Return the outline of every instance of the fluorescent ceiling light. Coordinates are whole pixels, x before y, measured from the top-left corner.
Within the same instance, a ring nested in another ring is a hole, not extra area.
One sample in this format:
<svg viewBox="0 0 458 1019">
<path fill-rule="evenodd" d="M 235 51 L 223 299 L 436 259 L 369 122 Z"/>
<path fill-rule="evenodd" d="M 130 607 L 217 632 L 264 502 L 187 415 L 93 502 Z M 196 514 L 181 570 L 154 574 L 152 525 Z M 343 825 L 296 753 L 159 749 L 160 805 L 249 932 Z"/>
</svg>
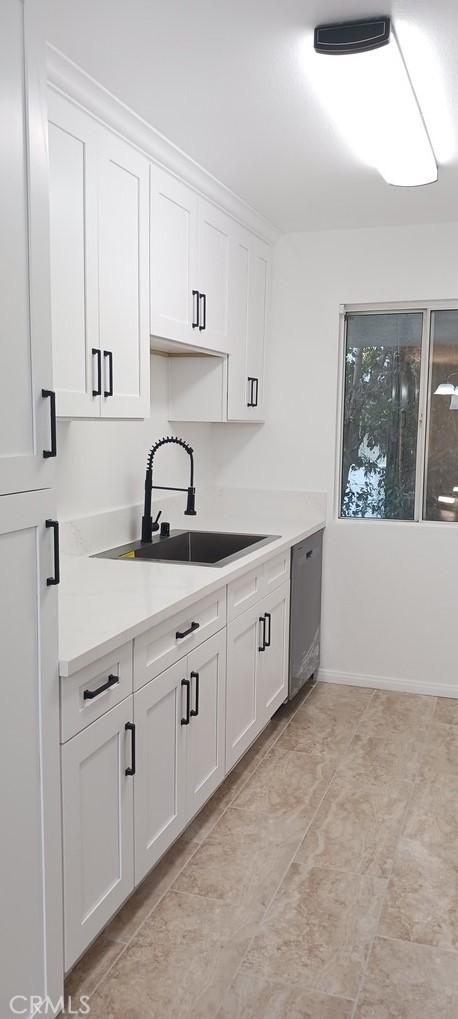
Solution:
<svg viewBox="0 0 458 1019">
<path fill-rule="evenodd" d="M 446 496 L 439 496 L 438 498 L 438 502 L 446 504 L 454 504 L 456 501 L 456 499 L 452 497 Z"/>
<path fill-rule="evenodd" d="M 388 18 L 379 18 L 364 22 L 352 22 L 342 25 L 319 26 L 315 31 L 315 52 L 311 55 L 308 67 L 317 94 L 354 154 L 366 164 L 377 169 L 388 183 L 400 186 L 416 186 L 437 181 L 437 165 L 425 125 L 400 49 Z"/>
</svg>

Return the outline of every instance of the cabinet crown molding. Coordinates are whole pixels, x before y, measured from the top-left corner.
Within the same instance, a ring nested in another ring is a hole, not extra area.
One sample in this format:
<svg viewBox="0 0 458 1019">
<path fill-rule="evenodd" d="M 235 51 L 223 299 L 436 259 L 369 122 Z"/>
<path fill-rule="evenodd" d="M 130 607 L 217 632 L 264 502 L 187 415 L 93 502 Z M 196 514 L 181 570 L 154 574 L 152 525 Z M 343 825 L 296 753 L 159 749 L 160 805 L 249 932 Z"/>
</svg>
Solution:
<svg viewBox="0 0 458 1019">
<path fill-rule="evenodd" d="M 276 227 L 141 117 L 55 47 L 48 43 L 46 49 L 46 57 L 48 84 L 57 91 L 62 93 L 131 143 L 136 146 L 152 160 L 183 180 L 190 186 L 222 209 L 233 218 L 270 244 L 274 244 L 282 234 Z"/>
</svg>

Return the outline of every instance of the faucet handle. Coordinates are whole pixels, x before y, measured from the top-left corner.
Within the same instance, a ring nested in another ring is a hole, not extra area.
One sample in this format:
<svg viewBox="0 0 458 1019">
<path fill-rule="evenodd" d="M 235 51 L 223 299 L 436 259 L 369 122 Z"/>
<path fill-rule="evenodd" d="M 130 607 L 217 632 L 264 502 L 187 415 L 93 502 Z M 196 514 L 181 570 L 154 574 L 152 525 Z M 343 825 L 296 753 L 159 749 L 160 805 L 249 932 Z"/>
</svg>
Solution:
<svg viewBox="0 0 458 1019">
<path fill-rule="evenodd" d="M 155 519 L 152 522 L 152 531 L 155 532 L 159 530 L 159 524 L 158 522 L 162 514 L 162 511 L 160 510 L 157 515 Z"/>
</svg>

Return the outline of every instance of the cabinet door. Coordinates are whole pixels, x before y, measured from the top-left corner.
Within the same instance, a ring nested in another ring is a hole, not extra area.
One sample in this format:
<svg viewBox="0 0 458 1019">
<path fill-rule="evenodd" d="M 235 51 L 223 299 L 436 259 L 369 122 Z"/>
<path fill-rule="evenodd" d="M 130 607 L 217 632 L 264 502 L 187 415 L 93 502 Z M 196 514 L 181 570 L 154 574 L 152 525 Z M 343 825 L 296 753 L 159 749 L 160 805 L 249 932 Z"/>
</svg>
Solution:
<svg viewBox="0 0 458 1019">
<path fill-rule="evenodd" d="M 148 225 L 149 221 L 148 194 L 148 162 L 138 151 L 104 128 L 99 128 L 100 163 L 99 171 L 99 346 L 102 352 L 102 416 L 122 418 L 146 417 L 150 414 L 149 379 L 150 345 L 148 319 Z"/>
<path fill-rule="evenodd" d="M 264 420 L 265 390 L 265 354 L 270 306 L 270 282 L 271 258 L 269 246 L 257 238 L 252 236 L 251 246 L 250 284 L 249 291 L 247 362 L 248 377 L 259 381 L 254 387 L 255 397 L 255 407 L 251 408 L 253 420 Z"/>
<path fill-rule="evenodd" d="M 234 227 L 231 219 L 204 199 L 199 199 L 198 210 L 198 288 L 201 295 L 200 302 L 200 325 L 205 327 L 194 331 L 198 334 L 198 344 L 203 347 L 222 352 L 228 352 L 230 346 L 229 335 L 229 276 L 231 233 Z"/>
<path fill-rule="evenodd" d="M 126 729 L 126 723 L 132 723 L 133 698 L 129 696 L 62 747 L 64 888 L 65 892 L 65 966 L 70 968 L 134 888 L 133 867 L 133 777 L 125 773 L 131 765 L 132 733 Z"/>
<path fill-rule="evenodd" d="M 0 76 L 2 141 L 0 155 L 0 375 L 2 386 L 0 405 L 0 495 L 49 487 L 53 480 L 53 459 L 43 458 L 43 449 L 50 449 L 50 400 L 42 398 L 42 388 L 52 389 L 51 341 L 49 295 L 49 246 L 46 123 L 43 91 L 42 44 L 34 19 L 38 16 L 37 5 L 19 0 L 2 0 L 0 7 Z"/>
<path fill-rule="evenodd" d="M 262 727 L 257 718 L 257 686 L 260 654 L 259 650 L 261 626 L 258 607 L 256 606 L 235 620 L 227 627 L 226 733 L 226 772 L 231 768 L 250 745 Z"/>
<path fill-rule="evenodd" d="M 201 334 L 197 328 L 193 328 L 192 323 L 197 320 L 197 299 L 191 291 L 198 289 L 197 274 L 197 196 L 195 192 L 170 174 L 153 164 L 150 169 L 150 331 L 153 336 L 198 345 Z"/>
<path fill-rule="evenodd" d="M 231 246 L 230 297 L 230 324 L 231 344 L 228 371 L 228 420 L 264 421 L 265 361 L 265 351 L 270 295 L 270 247 L 248 232 L 239 228 Z"/>
<path fill-rule="evenodd" d="M 91 117 L 62 96 L 48 88 L 48 105 L 51 271 L 51 295 L 54 380 L 57 393 L 57 411 L 60 416 L 77 417 L 100 416 L 101 398 L 92 394 L 97 389 L 97 362 L 91 351 L 99 346 L 98 323 L 98 270 L 97 201 L 98 197 L 97 124 Z"/>
<path fill-rule="evenodd" d="M 256 714 L 261 727 L 265 726 L 274 713 L 287 697 L 288 691 L 289 615 L 290 587 L 287 581 L 268 597 L 263 600 L 260 607 L 260 614 L 265 620 L 265 637 L 260 644 L 266 648 L 259 654 L 259 667 L 256 692 L 257 702 Z"/>
<path fill-rule="evenodd" d="M 225 697 L 226 663 L 226 631 L 223 630 L 207 641 L 188 656 L 188 678 L 191 684 L 191 715 L 190 724 L 187 728 L 187 815 L 189 820 L 197 812 L 222 781 L 225 773 Z"/>
<path fill-rule="evenodd" d="M 134 698 L 137 739 L 137 771 L 135 781 L 135 881 L 137 885 L 178 835 L 185 823 L 184 754 L 185 744 L 185 727 L 182 723 L 185 713 L 185 688 L 182 684 L 186 678 L 187 663 L 186 658 L 148 683 Z"/>
<path fill-rule="evenodd" d="M 46 585 L 46 578 L 53 574 L 52 536 L 44 521 L 54 513 L 53 499 L 49 490 L 0 498 L 0 631 L 2 698 L 2 732 L 0 744 L 0 797 L 1 819 L 0 862 L 0 895 L 3 936 L 0 963 L 0 1015 L 10 1015 L 9 1000 L 15 994 L 49 996 L 55 1001 L 63 993 L 60 777 L 58 742 L 59 710 L 57 657 L 57 606 L 56 587 Z"/>
</svg>

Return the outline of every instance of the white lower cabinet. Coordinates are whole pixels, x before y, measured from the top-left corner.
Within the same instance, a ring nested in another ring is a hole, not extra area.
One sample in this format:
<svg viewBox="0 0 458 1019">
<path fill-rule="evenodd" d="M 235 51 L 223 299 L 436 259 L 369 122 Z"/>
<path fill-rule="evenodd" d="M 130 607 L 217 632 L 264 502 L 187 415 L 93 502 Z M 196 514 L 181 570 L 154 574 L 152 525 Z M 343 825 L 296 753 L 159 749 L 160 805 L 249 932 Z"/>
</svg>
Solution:
<svg viewBox="0 0 458 1019">
<path fill-rule="evenodd" d="M 134 787 L 135 840 L 135 884 L 139 883 L 221 782 L 225 772 L 224 731 L 225 672 L 226 634 L 222 630 L 145 686 L 134 697 L 134 708 L 137 737 L 137 763 Z"/>
<path fill-rule="evenodd" d="M 137 736 L 137 771 L 135 779 L 135 882 L 139 882 L 178 835 L 183 825 L 184 805 L 184 744 L 181 731 L 183 681 L 186 673 L 186 658 L 171 667 L 152 680 L 135 695 L 135 720 Z"/>
<path fill-rule="evenodd" d="M 131 727 L 133 723 L 133 698 L 130 696 L 66 743 L 62 750 L 64 892 L 65 914 L 65 969 L 69 969 L 121 905 L 134 886 L 133 823 L 133 772 L 135 768 L 135 731 Z"/>
<path fill-rule="evenodd" d="M 228 625 L 227 632 L 226 750 L 226 770 L 230 769 L 244 753 L 287 696 L 288 682 L 289 586 L 287 581 Z"/>
<path fill-rule="evenodd" d="M 259 607 L 255 606 L 227 626 L 227 684 L 226 707 L 226 770 L 230 769 L 248 748 L 257 734 L 256 691 L 258 681 L 260 634 Z"/>
<path fill-rule="evenodd" d="M 263 728 L 286 698 L 288 690 L 289 612 L 290 588 L 286 582 L 262 602 L 260 616 L 266 622 L 260 623 L 262 651 L 258 652 L 260 663 L 257 673 L 256 702 L 256 715 L 259 728 Z"/>
<path fill-rule="evenodd" d="M 133 641 L 133 670 L 131 674 L 132 648 L 128 643 L 82 672 L 72 685 L 97 692 L 107 684 L 106 671 L 115 691 L 124 683 L 125 699 L 88 724 L 73 712 L 69 732 L 74 732 L 74 725 L 86 726 L 62 746 L 63 837 L 66 971 L 71 967 L 222 782 L 227 771 L 236 763 L 287 696 L 289 612 L 289 581 L 270 591 L 236 618 L 156 676 L 158 644 L 152 630 Z M 157 640 L 162 635 L 165 661 L 169 653 L 170 620 L 158 628 Z M 208 602 L 204 598 L 188 611 L 193 615 Z M 214 596 L 225 606 L 225 587 Z M 173 634 L 179 623 L 173 616 Z M 148 670 L 154 675 L 144 683 Z M 69 686 L 70 703 L 75 690 Z M 62 705 L 68 703 L 62 691 Z"/>
<path fill-rule="evenodd" d="M 192 818 L 223 780 L 225 773 L 225 702 L 226 680 L 226 632 L 224 629 L 188 655 L 189 680 L 191 684 L 190 695 L 191 703 L 189 728 L 187 726 L 187 771 L 186 808 L 187 820 Z"/>
</svg>

